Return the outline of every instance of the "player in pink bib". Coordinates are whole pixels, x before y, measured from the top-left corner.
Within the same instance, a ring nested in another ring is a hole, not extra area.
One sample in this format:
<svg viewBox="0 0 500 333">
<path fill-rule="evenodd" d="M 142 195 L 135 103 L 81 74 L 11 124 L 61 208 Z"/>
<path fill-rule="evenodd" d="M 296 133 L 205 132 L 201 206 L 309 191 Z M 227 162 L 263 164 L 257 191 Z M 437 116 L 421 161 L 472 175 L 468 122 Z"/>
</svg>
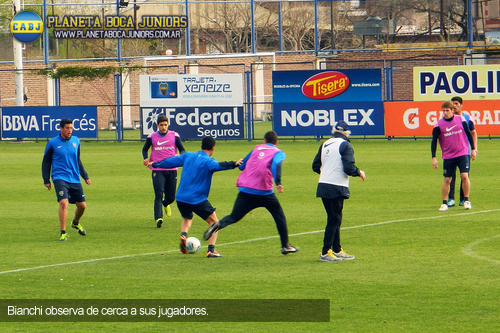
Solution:
<svg viewBox="0 0 500 333">
<path fill-rule="evenodd" d="M 469 160 L 469 142 L 471 147 L 471 156 L 474 161 L 477 152 L 475 148 L 473 138 L 466 121 L 463 116 L 455 115 L 454 114 L 452 101 L 445 101 L 442 105 L 443 118 L 439 119 L 433 129 L 431 146 L 432 160 L 432 165 L 434 169 L 438 169 L 438 164 L 436 156 L 437 143 L 438 141 L 442 151 L 444 181 L 442 187 L 442 196 L 443 202 L 439 209 L 440 211 L 444 211 L 448 210 L 447 202 L 450 189 L 450 184 L 452 177 L 457 167 L 459 167 L 464 195 L 464 209 L 472 209 L 469 199 L 470 183 L 468 178 Z"/>
<path fill-rule="evenodd" d="M 185 151 L 180 136 L 174 131 L 168 130 L 169 123 L 168 118 L 164 115 L 160 115 L 157 120 L 158 131 L 153 133 L 148 136 L 142 150 L 143 160 L 143 164 L 152 170 L 152 182 L 155 195 L 154 204 L 154 218 L 158 229 L 163 225 L 163 207 L 167 216 L 171 216 L 171 210 L 170 205 L 175 199 L 177 180 L 177 168 L 172 168 L 168 169 L 162 168 L 155 168 L 150 165 L 150 162 L 158 162 L 170 157 L 176 156 L 178 151 L 182 155 Z M 148 153 L 150 147 L 151 153 L 148 159 Z"/>
<path fill-rule="evenodd" d="M 278 139 L 275 131 L 268 131 L 264 137 L 264 144 L 257 145 L 243 160 L 243 162 L 239 167 L 242 172 L 238 178 L 236 185 L 240 190 L 233 207 L 231 214 L 225 217 L 218 222 L 211 225 L 204 233 L 204 240 L 208 240 L 214 232 L 240 220 L 248 213 L 254 209 L 260 207 L 266 208 L 271 214 L 274 219 L 280 237 L 281 245 L 281 253 L 285 255 L 289 253 L 297 252 L 299 249 L 288 244 L 288 233 L 286 219 L 282 208 L 273 190 L 273 180 L 279 193 L 283 193 L 283 187 L 281 183 L 281 166 L 285 156 L 284 152 L 277 148 Z"/>
</svg>

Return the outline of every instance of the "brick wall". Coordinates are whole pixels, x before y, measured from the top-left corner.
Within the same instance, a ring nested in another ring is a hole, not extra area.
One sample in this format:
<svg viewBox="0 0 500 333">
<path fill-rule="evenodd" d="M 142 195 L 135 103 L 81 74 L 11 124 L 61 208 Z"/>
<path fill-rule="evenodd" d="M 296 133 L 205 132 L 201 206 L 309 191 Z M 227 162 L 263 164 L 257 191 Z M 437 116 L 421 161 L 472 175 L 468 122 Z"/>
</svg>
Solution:
<svg viewBox="0 0 500 333">
<path fill-rule="evenodd" d="M 311 54 L 296 54 L 292 53 L 260 56 L 255 55 L 232 57 L 215 57 L 211 58 L 201 57 L 188 60 L 184 58 L 168 58 L 157 60 L 148 60 L 144 69 L 134 69 L 129 73 L 130 79 L 130 95 L 132 119 L 139 118 L 139 75 L 144 74 L 175 74 L 189 71 L 189 66 L 198 66 L 198 72 L 215 74 L 234 73 L 242 73 L 255 70 L 256 63 L 262 63 L 264 72 L 264 85 L 265 103 L 272 103 L 272 70 L 306 70 L 317 69 L 317 60 L 323 62 L 322 68 L 338 69 L 357 68 L 392 68 L 393 90 L 393 100 L 412 100 L 412 72 L 414 66 L 422 66 L 457 65 L 463 63 L 463 52 L 451 50 L 417 51 L 379 51 L 357 52 L 340 52 L 336 57 L 329 57 L 319 58 Z M 83 78 L 64 79 L 60 81 L 61 105 L 98 105 L 98 128 L 107 128 L 109 120 L 115 118 L 115 102 L 114 79 L 111 75 L 109 78 L 90 81 Z M 48 106 L 47 85 L 47 77 L 36 74 L 37 70 L 44 68 L 44 64 L 24 63 L 24 84 L 28 89 L 29 99 L 25 106 Z M 14 76 L 13 64 L 0 64 L 0 95 L 2 99 L 2 106 L 15 106 Z M 70 66 L 90 66 L 94 67 L 117 66 L 116 62 L 106 61 L 78 62 L 57 63 L 57 67 Z M 127 62 L 126 66 L 145 66 L 141 60 Z"/>
</svg>

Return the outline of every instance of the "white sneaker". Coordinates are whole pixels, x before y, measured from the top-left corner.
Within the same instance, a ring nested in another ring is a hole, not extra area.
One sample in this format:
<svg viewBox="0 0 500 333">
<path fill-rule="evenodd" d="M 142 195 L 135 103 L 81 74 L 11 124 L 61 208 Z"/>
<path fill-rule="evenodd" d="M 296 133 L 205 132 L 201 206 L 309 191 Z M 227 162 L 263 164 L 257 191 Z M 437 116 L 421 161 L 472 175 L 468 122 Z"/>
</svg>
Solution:
<svg viewBox="0 0 500 333">
<path fill-rule="evenodd" d="M 472 206 L 470 202 L 471 201 L 465 201 L 464 203 L 464 207 L 467 211 L 468 210 L 472 208 Z"/>
<path fill-rule="evenodd" d="M 354 260 L 355 258 L 355 256 L 349 255 L 347 253 L 346 254 L 342 248 L 340 249 L 342 250 L 337 253 L 334 252 L 334 255 L 338 258 L 344 260 Z"/>
<path fill-rule="evenodd" d="M 319 261 L 324 262 L 335 262 L 342 261 L 342 259 L 338 258 L 334 255 L 332 250 L 330 248 L 327 253 L 325 255 L 321 255 L 320 253 Z"/>
<path fill-rule="evenodd" d="M 448 209 L 448 205 L 446 204 L 442 204 L 439 209 L 439 211 L 447 211 Z"/>
</svg>

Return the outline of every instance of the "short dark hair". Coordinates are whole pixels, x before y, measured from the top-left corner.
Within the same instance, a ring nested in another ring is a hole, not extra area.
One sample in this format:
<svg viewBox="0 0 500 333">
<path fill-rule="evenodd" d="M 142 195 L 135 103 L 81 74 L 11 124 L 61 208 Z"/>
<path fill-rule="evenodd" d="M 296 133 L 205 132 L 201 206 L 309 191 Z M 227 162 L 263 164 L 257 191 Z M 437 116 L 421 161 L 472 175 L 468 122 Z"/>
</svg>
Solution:
<svg viewBox="0 0 500 333">
<path fill-rule="evenodd" d="M 169 122 L 169 121 L 168 117 L 162 114 L 163 115 L 159 115 L 157 119 L 157 124 L 161 124 L 159 123 L 164 122 L 166 121 L 168 124 Z"/>
<path fill-rule="evenodd" d="M 269 131 L 265 133 L 264 138 L 265 139 L 267 143 L 276 144 L 278 141 L 278 137 L 275 131 Z"/>
<path fill-rule="evenodd" d="M 67 118 L 62 118 L 64 119 L 61 119 L 59 124 L 60 126 L 60 128 L 64 128 L 66 124 L 72 124 L 73 121 L 71 119 Z"/>
<path fill-rule="evenodd" d="M 205 136 L 202 140 L 201 147 L 202 150 L 213 150 L 211 149 L 215 146 L 216 142 L 214 138 L 209 136 Z"/>
<path fill-rule="evenodd" d="M 451 98 L 452 103 L 453 101 L 457 101 L 461 106 L 463 104 L 463 100 L 462 98 L 458 96 L 455 96 Z"/>
</svg>

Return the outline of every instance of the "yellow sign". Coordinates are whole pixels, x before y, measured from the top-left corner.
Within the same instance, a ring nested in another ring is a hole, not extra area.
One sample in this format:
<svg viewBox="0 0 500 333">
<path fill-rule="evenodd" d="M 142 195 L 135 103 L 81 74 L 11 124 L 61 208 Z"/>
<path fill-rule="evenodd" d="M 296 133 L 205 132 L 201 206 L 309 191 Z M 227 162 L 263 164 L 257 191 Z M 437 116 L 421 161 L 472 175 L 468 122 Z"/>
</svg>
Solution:
<svg viewBox="0 0 500 333">
<path fill-rule="evenodd" d="M 449 100 L 454 96 L 459 96 L 466 100 L 496 100 L 500 99 L 500 69 L 498 65 L 464 65 L 460 66 L 413 67 L 413 101 L 444 101 Z"/>
</svg>

